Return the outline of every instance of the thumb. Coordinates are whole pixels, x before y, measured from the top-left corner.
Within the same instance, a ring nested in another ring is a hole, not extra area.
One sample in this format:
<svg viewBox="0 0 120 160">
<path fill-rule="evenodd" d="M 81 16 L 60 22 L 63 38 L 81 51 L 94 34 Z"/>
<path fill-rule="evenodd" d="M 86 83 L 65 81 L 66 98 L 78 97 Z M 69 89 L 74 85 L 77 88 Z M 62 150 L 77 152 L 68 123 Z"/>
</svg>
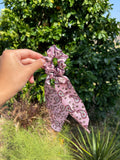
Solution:
<svg viewBox="0 0 120 160">
<path fill-rule="evenodd" d="M 43 58 L 41 58 L 32 63 L 28 65 L 28 69 L 29 69 L 31 75 L 37 70 L 43 67 L 46 62 Z"/>
</svg>

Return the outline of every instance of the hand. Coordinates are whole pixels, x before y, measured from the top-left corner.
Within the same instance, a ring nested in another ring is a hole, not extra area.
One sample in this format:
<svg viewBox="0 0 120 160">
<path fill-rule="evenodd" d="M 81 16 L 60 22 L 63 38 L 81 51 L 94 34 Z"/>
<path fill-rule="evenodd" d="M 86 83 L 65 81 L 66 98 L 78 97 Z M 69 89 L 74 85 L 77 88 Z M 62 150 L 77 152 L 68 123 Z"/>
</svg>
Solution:
<svg viewBox="0 0 120 160">
<path fill-rule="evenodd" d="M 12 97 L 19 91 L 22 89 L 28 80 L 32 83 L 34 82 L 34 79 L 33 74 L 36 70 L 44 66 L 45 60 L 41 57 L 43 57 L 42 55 L 38 53 L 28 49 L 18 49 L 16 50 L 5 50 L 0 58 L 0 105 L 4 104 L 5 102 L 6 101 Z"/>
</svg>

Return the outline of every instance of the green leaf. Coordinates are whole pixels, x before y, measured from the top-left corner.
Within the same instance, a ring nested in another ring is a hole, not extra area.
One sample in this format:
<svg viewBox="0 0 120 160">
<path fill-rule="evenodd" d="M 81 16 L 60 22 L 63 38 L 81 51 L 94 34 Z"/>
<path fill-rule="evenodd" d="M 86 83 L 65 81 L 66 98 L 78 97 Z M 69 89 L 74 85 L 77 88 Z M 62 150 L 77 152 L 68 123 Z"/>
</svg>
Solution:
<svg viewBox="0 0 120 160">
<path fill-rule="evenodd" d="M 70 7 L 73 7 L 74 3 L 74 0 L 69 0 L 70 4 Z"/>
<path fill-rule="evenodd" d="M 111 61 L 109 60 L 111 59 L 105 58 L 104 61 L 107 65 L 109 65 Z"/>
</svg>

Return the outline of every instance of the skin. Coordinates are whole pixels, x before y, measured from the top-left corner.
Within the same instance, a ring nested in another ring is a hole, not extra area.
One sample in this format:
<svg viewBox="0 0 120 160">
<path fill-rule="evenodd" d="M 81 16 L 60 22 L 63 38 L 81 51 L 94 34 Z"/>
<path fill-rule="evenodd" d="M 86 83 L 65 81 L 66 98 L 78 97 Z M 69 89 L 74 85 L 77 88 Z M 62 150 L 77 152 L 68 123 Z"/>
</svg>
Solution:
<svg viewBox="0 0 120 160">
<path fill-rule="evenodd" d="M 6 101 L 12 97 L 17 94 L 17 92 L 21 90 L 25 85 L 27 82 L 28 80 L 30 83 L 34 83 L 34 75 L 33 77 L 34 72 L 40 68 L 42 68 L 45 62 L 45 61 L 42 55 L 38 53 L 28 49 L 17 49 L 15 50 L 5 50 L 0 57 L 0 106 L 2 106 Z"/>
</svg>

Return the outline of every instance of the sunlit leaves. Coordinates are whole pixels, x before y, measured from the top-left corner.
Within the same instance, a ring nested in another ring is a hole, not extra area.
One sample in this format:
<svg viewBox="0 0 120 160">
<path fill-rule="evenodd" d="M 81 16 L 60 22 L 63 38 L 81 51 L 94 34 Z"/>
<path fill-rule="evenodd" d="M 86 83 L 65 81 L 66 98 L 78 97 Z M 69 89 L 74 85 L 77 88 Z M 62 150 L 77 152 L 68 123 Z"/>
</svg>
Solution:
<svg viewBox="0 0 120 160">
<path fill-rule="evenodd" d="M 55 44 L 70 56 L 67 62 L 67 66 L 66 73 L 70 79 L 76 90 L 86 105 L 87 109 L 97 111 L 103 111 L 110 107 L 114 105 L 114 100 L 118 95 L 118 74 L 120 73 L 119 68 L 119 59 L 120 51 L 115 49 L 113 41 L 119 32 L 118 25 L 115 19 L 109 18 L 109 10 L 111 7 L 108 0 L 41 0 L 4 0 L 6 9 L 2 13 L 0 21 L 0 50 L 1 54 L 5 48 L 29 48 L 44 54 L 51 45 Z M 43 96 L 41 87 L 37 84 L 32 91 L 36 92 L 34 98 L 39 100 Z M 42 81 L 40 86 L 44 85 L 44 81 Z M 40 92 L 39 94 L 36 88 L 38 87 Z M 104 13 L 108 13 L 105 18 Z M 39 72 L 38 77 L 42 76 Z M 110 83 L 106 83 L 107 80 Z"/>
</svg>

